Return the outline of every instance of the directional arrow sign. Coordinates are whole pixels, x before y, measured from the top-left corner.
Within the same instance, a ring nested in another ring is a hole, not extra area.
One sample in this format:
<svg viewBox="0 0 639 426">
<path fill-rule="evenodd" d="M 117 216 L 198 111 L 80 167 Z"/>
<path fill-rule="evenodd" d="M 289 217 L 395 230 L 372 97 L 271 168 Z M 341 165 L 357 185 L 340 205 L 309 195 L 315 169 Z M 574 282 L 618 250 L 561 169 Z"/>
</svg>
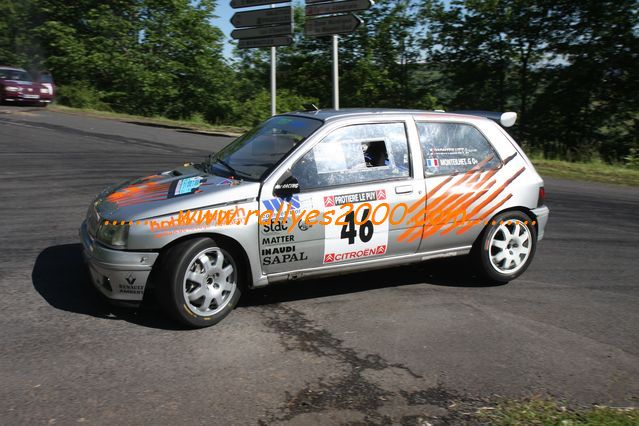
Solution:
<svg viewBox="0 0 639 426">
<path fill-rule="evenodd" d="M 348 0 L 344 1 L 327 3 L 322 3 L 314 5 L 306 5 L 306 15 L 311 16 L 340 13 L 357 11 L 366 10 L 372 6 L 373 2 L 370 0 Z"/>
<path fill-rule="evenodd" d="M 247 7 L 267 5 L 281 3 L 286 3 L 291 0 L 231 0 L 230 4 L 232 8 L 236 9 L 237 8 L 242 8 Z"/>
<path fill-rule="evenodd" d="M 238 48 L 257 48 L 268 47 L 285 46 L 289 46 L 292 42 L 292 36 L 278 36 L 276 37 L 270 37 L 240 40 L 238 44 Z"/>
<path fill-rule="evenodd" d="M 264 9 L 242 12 L 235 13 L 231 19 L 231 23 L 237 28 L 259 26 L 277 24 L 284 24 L 292 22 L 292 9 L 290 5 L 285 7 L 281 7 L 268 9 Z"/>
<path fill-rule="evenodd" d="M 290 24 L 261 27 L 250 28 L 244 29 L 236 29 L 231 32 L 231 37 L 235 39 L 241 39 L 254 38 L 267 37 L 281 35 L 287 35 L 292 34 L 293 30 L 291 22 Z"/>
<path fill-rule="evenodd" d="M 363 21 L 358 16 L 351 14 L 346 15 L 339 15 L 307 20 L 305 26 L 305 35 L 310 36 L 320 36 L 352 33 Z"/>
</svg>

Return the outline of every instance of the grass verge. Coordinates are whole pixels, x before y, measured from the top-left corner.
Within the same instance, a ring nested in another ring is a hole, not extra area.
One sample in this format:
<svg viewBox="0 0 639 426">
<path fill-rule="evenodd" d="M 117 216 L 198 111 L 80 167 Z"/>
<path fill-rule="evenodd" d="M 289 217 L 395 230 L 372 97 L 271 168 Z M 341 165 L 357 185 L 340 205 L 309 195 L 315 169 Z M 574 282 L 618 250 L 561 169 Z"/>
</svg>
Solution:
<svg viewBox="0 0 639 426">
<path fill-rule="evenodd" d="M 480 408 L 477 413 L 478 420 L 493 425 L 604 425 L 622 426 L 639 425 L 639 410 L 631 408 L 616 408 L 601 406 L 596 406 L 585 409 L 570 409 L 554 401 L 543 399 L 531 399 L 522 401 L 503 401 L 492 407 Z"/>
<path fill-rule="evenodd" d="M 542 177 L 546 176 L 567 179 L 598 182 L 613 184 L 618 184 L 630 186 L 639 186 L 639 170 L 630 169 L 622 166 L 611 165 L 598 162 L 584 163 L 575 163 L 566 161 L 531 158 L 531 160 Z"/>
<path fill-rule="evenodd" d="M 192 120 L 173 120 L 162 117 L 148 117 L 90 109 L 86 108 L 73 108 L 55 104 L 49 106 L 49 109 L 56 112 L 94 117 L 121 121 L 136 122 L 164 127 L 197 131 L 205 133 L 212 133 L 237 137 L 247 131 L 248 129 L 242 127 L 219 125 L 214 125 L 204 122 L 201 118 L 196 117 Z"/>
</svg>

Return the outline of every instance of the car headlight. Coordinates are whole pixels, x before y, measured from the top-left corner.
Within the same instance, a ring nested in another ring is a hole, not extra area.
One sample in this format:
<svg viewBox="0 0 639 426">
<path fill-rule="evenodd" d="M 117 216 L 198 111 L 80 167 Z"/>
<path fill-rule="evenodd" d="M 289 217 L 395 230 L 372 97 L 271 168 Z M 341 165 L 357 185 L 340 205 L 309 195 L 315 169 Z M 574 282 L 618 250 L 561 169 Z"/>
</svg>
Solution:
<svg viewBox="0 0 639 426">
<path fill-rule="evenodd" d="M 5 89 L 5 91 L 10 92 L 20 92 L 21 90 L 21 88 L 16 86 L 6 86 Z"/>
<path fill-rule="evenodd" d="M 102 223 L 99 227 L 96 237 L 98 241 L 108 246 L 121 249 L 126 247 L 129 231 L 129 224 L 122 225 L 118 224 L 116 225 L 109 223 Z"/>
<path fill-rule="evenodd" d="M 47 88 L 41 88 L 40 91 L 41 94 L 47 94 L 49 93 L 49 89 Z"/>
</svg>

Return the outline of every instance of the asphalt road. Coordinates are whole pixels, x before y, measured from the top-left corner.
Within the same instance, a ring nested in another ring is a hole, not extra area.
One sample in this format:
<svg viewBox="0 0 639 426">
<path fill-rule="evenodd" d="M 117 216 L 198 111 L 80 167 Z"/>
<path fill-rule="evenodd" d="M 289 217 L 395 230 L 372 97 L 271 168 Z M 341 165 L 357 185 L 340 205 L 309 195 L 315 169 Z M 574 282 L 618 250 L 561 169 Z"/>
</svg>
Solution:
<svg viewBox="0 0 639 426">
<path fill-rule="evenodd" d="M 152 302 L 138 311 L 116 310 L 101 302 L 89 286 L 81 260 L 77 231 L 92 197 L 112 182 L 169 168 L 186 161 L 198 160 L 227 143 L 229 138 L 194 134 L 189 131 L 61 114 L 35 108 L 0 107 L 0 424 L 88 423 L 127 424 L 191 422 L 195 424 L 316 423 L 358 422 L 411 424 L 427 418 L 431 423 L 464 421 L 463 412 L 500 396 L 513 398 L 544 394 L 579 404 L 639 405 L 639 255 L 639 189 L 546 179 L 550 222 L 531 268 L 521 278 L 503 286 L 485 286 L 468 276 L 463 258 L 269 288 L 251 293 L 218 327 L 184 331 L 165 319 Z"/>
</svg>

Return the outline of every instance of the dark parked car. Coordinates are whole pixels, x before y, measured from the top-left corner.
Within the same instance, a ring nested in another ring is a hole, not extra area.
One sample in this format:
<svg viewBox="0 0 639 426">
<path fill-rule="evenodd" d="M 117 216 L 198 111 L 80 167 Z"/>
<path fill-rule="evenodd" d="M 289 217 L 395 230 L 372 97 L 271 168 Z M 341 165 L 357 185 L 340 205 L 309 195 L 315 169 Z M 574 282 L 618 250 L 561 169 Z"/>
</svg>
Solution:
<svg viewBox="0 0 639 426">
<path fill-rule="evenodd" d="M 53 87 L 49 87 L 44 83 L 37 82 L 25 69 L 4 66 L 0 66 L 0 103 L 26 103 L 37 104 L 41 106 L 45 106 L 53 100 Z"/>
</svg>

